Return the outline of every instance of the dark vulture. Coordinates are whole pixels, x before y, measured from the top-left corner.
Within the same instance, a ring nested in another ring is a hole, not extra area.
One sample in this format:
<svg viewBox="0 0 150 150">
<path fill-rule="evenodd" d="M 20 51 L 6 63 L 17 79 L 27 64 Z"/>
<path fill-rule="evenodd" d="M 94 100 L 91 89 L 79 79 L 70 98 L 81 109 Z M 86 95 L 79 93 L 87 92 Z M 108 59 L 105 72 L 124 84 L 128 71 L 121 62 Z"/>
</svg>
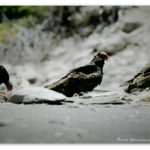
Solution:
<svg viewBox="0 0 150 150">
<path fill-rule="evenodd" d="M 6 69 L 2 66 L 0 66 L 0 84 L 4 83 L 5 84 L 8 91 L 11 91 L 12 89 L 12 85 L 9 81 L 9 75 Z"/>
<path fill-rule="evenodd" d="M 68 97 L 72 97 L 75 94 L 86 93 L 92 91 L 96 86 L 101 84 L 103 76 L 103 68 L 105 60 L 108 60 L 109 57 L 108 57 L 107 53 L 103 52 L 101 52 L 97 54 L 90 63 L 86 65 L 72 70 L 65 76 L 56 82 L 53 83 L 53 84 L 46 86 L 46 88 L 62 93 Z"/>
</svg>

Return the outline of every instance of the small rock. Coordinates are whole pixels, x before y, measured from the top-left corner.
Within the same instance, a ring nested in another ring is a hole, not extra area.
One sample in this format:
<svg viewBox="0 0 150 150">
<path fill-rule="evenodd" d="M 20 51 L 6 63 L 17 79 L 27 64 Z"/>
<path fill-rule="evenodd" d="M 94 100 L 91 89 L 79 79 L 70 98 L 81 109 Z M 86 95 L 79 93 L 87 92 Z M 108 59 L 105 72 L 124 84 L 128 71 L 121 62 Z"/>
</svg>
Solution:
<svg viewBox="0 0 150 150">
<path fill-rule="evenodd" d="M 2 127 L 6 126 L 6 124 L 2 122 L 0 122 L 0 127 Z"/>
<path fill-rule="evenodd" d="M 77 133 L 77 136 L 81 138 L 82 137 L 84 136 L 80 133 Z"/>
<path fill-rule="evenodd" d="M 48 122 L 51 124 L 56 124 L 65 125 L 65 122 L 63 121 L 51 120 Z"/>
<path fill-rule="evenodd" d="M 12 120 L 0 120 L 0 127 L 4 127 L 9 125 L 14 121 Z"/>
<path fill-rule="evenodd" d="M 129 33 L 135 30 L 141 26 L 142 24 L 138 22 L 126 22 L 123 27 L 122 30 L 123 31 L 126 33 Z"/>
<path fill-rule="evenodd" d="M 30 84 L 35 84 L 37 80 L 36 78 L 31 78 L 29 79 L 28 80 Z"/>
</svg>

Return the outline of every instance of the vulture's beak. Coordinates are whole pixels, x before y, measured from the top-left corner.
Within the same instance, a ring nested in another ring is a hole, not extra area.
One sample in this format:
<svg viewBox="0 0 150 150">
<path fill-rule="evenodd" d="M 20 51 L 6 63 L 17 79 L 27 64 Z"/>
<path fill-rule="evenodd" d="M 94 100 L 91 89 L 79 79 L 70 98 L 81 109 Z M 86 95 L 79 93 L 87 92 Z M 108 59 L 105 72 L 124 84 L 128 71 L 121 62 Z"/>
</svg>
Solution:
<svg viewBox="0 0 150 150">
<path fill-rule="evenodd" d="M 10 82 L 5 84 L 6 86 L 8 91 L 11 91 L 13 88 L 12 84 Z"/>
</svg>

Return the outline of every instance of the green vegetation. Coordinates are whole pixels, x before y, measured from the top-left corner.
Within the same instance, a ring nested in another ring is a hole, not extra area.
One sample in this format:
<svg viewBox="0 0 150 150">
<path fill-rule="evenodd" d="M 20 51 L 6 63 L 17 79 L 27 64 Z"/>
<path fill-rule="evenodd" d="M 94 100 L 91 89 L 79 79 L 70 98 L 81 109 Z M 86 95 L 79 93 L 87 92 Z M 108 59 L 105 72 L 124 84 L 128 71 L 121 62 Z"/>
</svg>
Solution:
<svg viewBox="0 0 150 150">
<path fill-rule="evenodd" d="M 0 21 L 2 21 L 3 17 L 2 19 L 3 15 L 7 17 L 10 20 L 23 17 L 31 15 L 35 17 L 40 17 L 40 18 L 45 16 L 47 14 L 48 10 L 53 10 L 57 7 L 41 6 L 1 6 L 0 9 Z"/>
<path fill-rule="evenodd" d="M 18 31 L 17 27 L 14 26 L 8 23 L 4 23 L 6 22 L 0 24 L 0 43 L 6 43 L 7 42 L 17 35 Z"/>
<path fill-rule="evenodd" d="M 7 22 L 12 24 L 13 23 L 29 28 L 32 27 L 37 24 L 43 21 L 51 12 L 53 13 L 54 11 L 59 9 L 61 7 L 47 6 L 0 6 L 0 23 Z"/>
<path fill-rule="evenodd" d="M 56 7 L 40 6 L 0 6 L 0 43 L 5 43 L 12 39 L 17 35 L 18 31 L 18 25 L 21 26 L 25 26 L 23 27 L 29 28 L 34 26 L 38 23 L 42 21 L 48 14 L 49 11 L 52 11 L 56 9 Z"/>
</svg>

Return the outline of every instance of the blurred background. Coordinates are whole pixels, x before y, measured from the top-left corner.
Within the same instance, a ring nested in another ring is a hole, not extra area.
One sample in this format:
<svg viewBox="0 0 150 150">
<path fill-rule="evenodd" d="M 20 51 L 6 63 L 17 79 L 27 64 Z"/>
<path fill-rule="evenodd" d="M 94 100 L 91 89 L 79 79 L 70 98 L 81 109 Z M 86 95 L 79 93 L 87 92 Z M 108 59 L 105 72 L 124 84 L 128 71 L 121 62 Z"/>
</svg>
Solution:
<svg viewBox="0 0 150 150">
<path fill-rule="evenodd" d="M 110 57 L 111 61 L 106 63 L 104 69 L 104 78 L 101 86 L 96 89 L 111 90 L 117 88 L 121 84 L 133 77 L 142 67 L 150 61 L 150 53 L 149 49 L 150 45 L 149 39 L 150 17 L 149 15 L 150 11 L 150 7 L 141 7 L 132 6 L 134 7 L 112 6 L 77 6 L 0 6 L 0 64 L 5 66 L 9 73 L 13 84 L 16 84 L 16 78 L 22 82 L 22 80 L 34 86 L 43 86 L 52 83 L 67 73 L 71 69 L 84 65 L 90 62 L 93 57 L 97 52 L 106 51 Z M 0 88 L 5 88 L 2 84 Z"/>
</svg>

